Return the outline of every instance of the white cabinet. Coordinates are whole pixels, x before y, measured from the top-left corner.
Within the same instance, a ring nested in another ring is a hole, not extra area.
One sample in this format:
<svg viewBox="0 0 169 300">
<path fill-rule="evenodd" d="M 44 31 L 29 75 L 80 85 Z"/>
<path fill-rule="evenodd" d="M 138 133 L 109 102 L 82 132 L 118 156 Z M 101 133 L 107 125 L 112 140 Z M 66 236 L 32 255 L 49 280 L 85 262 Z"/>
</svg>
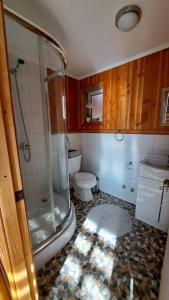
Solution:
<svg viewBox="0 0 169 300">
<path fill-rule="evenodd" d="M 138 190 L 136 208 L 136 218 L 148 224 L 153 226 L 158 227 L 158 222 L 160 211 L 161 201 L 162 195 L 163 183 L 159 181 L 157 181 L 142 177 L 139 177 L 138 186 Z"/>
<path fill-rule="evenodd" d="M 157 158 L 149 157 L 140 162 L 139 172 L 138 189 L 136 207 L 136 218 L 148 224 L 165 231 L 168 231 L 169 225 L 169 174 L 168 157 L 164 157 L 164 159 L 159 161 Z"/>
<path fill-rule="evenodd" d="M 164 230 L 169 228 L 169 189 L 168 187 L 164 187 L 163 195 L 162 199 L 162 203 L 161 208 L 159 222 L 160 224 Z"/>
</svg>

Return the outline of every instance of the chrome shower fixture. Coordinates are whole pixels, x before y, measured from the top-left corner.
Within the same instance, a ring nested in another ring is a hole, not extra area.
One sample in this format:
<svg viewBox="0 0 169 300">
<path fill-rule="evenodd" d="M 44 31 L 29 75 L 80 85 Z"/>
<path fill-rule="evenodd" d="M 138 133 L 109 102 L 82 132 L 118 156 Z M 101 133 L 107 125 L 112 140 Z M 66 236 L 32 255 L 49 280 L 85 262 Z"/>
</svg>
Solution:
<svg viewBox="0 0 169 300">
<path fill-rule="evenodd" d="M 22 65 L 26 62 L 22 59 L 20 58 L 18 58 L 16 66 L 10 69 L 10 71 L 12 74 L 17 73 L 18 69 L 19 69 L 20 65 Z"/>
<path fill-rule="evenodd" d="M 22 142 L 20 146 L 21 151 L 22 150 L 24 158 L 26 162 L 29 162 L 31 158 L 31 149 L 27 132 L 25 122 L 23 113 L 22 108 L 20 95 L 18 82 L 17 73 L 21 64 L 22 65 L 26 62 L 23 59 L 19 58 L 18 57 L 17 62 L 15 67 L 10 69 L 11 74 L 13 74 L 15 79 L 16 88 L 17 92 L 17 94 L 19 105 L 21 116 L 23 127 L 25 135 L 26 142 Z"/>
</svg>

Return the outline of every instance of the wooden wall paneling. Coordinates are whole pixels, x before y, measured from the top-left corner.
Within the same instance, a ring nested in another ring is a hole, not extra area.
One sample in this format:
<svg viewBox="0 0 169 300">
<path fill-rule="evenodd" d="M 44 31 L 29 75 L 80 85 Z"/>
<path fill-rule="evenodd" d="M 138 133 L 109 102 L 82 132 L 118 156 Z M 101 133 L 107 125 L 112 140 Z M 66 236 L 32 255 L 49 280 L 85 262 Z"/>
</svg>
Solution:
<svg viewBox="0 0 169 300">
<path fill-rule="evenodd" d="M 157 117 L 156 112 L 159 111 L 160 113 L 161 103 L 161 90 L 162 88 L 161 83 L 159 86 L 160 78 L 160 74 L 161 58 L 163 54 L 163 52 L 159 52 L 152 55 L 152 66 L 151 71 L 152 69 L 151 78 L 151 84 L 150 82 L 151 88 L 151 100 L 149 104 L 149 115 L 148 129 L 156 130 Z M 159 129 L 160 127 L 160 119 L 159 121 Z"/>
<path fill-rule="evenodd" d="M 80 90 L 79 86 L 80 84 L 79 80 L 73 78 L 68 76 L 65 76 L 65 89 L 66 99 L 67 117 L 67 128 L 68 132 L 72 132 L 78 130 L 79 128 L 80 121 L 79 114 L 80 109 L 79 104 L 79 94 Z"/>
<path fill-rule="evenodd" d="M 142 112 L 141 129 L 152 130 L 154 130 L 154 121 L 156 105 L 156 100 L 157 102 L 156 95 L 156 91 L 158 83 L 159 69 L 160 55 L 158 52 L 157 54 L 153 54 L 146 57 L 145 58 L 145 65 L 144 86 L 143 90 L 142 107 Z"/>
<path fill-rule="evenodd" d="M 1 114 L 0 118 L 1 122 L 0 131 L 1 142 L 4 147 L 0 147 L 0 167 L 1 171 L 0 182 L 0 205 L 6 239 L 11 263 L 12 273 L 7 274 L 10 279 L 13 275 L 16 296 L 12 299 L 38 299 L 37 289 L 35 275 L 34 271 L 32 267 L 33 263 L 32 254 L 29 235 L 23 232 L 23 227 L 27 225 L 27 221 L 26 216 L 21 213 L 26 210 L 22 199 L 22 211 L 20 211 L 20 204 L 17 208 L 15 201 L 14 191 L 18 191 L 22 189 L 22 182 L 20 172 L 16 141 L 15 130 L 13 118 L 9 80 L 7 56 L 6 51 L 6 44 L 4 28 L 2 1 L 0 1 L 0 41 L 1 45 L 0 50 L 0 83 L 1 81 L 0 90 L 0 99 L 1 107 L 0 105 Z M 22 215 L 22 223 L 18 223 L 18 212 Z M 29 243 L 29 249 L 27 246 Z"/>
<path fill-rule="evenodd" d="M 130 126 L 130 113 L 131 97 L 131 85 L 130 87 L 131 81 L 131 76 L 132 72 L 131 74 L 132 69 L 131 71 L 132 66 L 131 63 L 127 63 L 129 64 L 126 64 L 126 72 L 125 89 L 125 94 L 126 102 L 125 100 L 126 105 L 125 114 L 125 129 L 129 130 Z"/>
<path fill-rule="evenodd" d="M 116 87 L 115 89 L 116 81 L 116 74 L 115 69 L 112 69 L 109 73 L 110 79 L 109 88 L 108 101 L 104 103 L 106 111 L 106 113 L 105 117 L 107 125 L 106 129 L 111 130 L 111 128 L 116 129 L 117 124 L 117 120 L 115 116 L 117 116 L 117 102 L 118 100 L 116 98 Z M 106 94 L 106 90 L 105 88 L 105 92 Z M 106 81 L 107 83 L 107 80 Z"/>
<path fill-rule="evenodd" d="M 116 112 L 114 113 L 115 125 L 114 129 L 119 130 L 125 129 L 125 122 L 126 104 L 126 96 L 125 83 L 126 71 L 126 67 L 127 66 L 123 65 L 115 69 L 115 85 L 113 86 L 113 90 L 114 88 L 116 92 L 115 93 L 114 102 L 116 102 Z M 113 128 L 112 126 L 111 128 Z"/>
<path fill-rule="evenodd" d="M 142 58 L 138 60 L 138 71 L 137 75 L 138 79 L 137 88 L 137 94 L 135 99 L 136 103 L 135 122 L 135 129 L 141 129 L 141 125 L 142 111 L 142 105 L 143 91 L 144 83 L 145 65 L 145 60 L 146 59 Z"/>
<path fill-rule="evenodd" d="M 155 120 L 155 122 L 154 126 L 158 131 L 162 129 L 166 131 L 168 131 L 169 126 L 160 126 L 160 116 L 161 98 L 161 89 L 165 87 L 169 87 L 169 49 L 165 49 L 167 50 L 161 51 L 160 56 L 160 62 L 158 84 L 157 93 L 156 98 L 157 96 L 157 102 L 155 116 L 156 116 L 154 122 Z"/>
<path fill-rule="evenodd" d="M 115 129 L 115 120 L 114 116 L 115 106 L 115 102 L 112 101 L 112 91 L 114 76 L 114 72 L 110 71 L 106 71 L 105 73 L 104 71 L 104 86 L 103 105 L 104 109 L 103 122 L 103 129 L 110 130 L 111 126 L 112 128 L 114 127 Z"/>
<path fill-rule="evenodd" d="M 139 128 L 140 128 L 141 122 L 142 106 L 141 108 L 142 96 L 142 91 L 144 75 L 144 71 L 142 70 L 142 66 L 144 66 L 144 62 L 143 62 L 139 59 L 132 62 L 129 62 L 126 66 L 126 92 L 125 99 L 126 97 L 125 105 L 126 107 L 125 112 L 126 110 L 125 118 L 125 127 L 122 129 L 135 130 Z"/>
<path fill-rule="evenodd" d="M 86 90 L 84 90 L 84 89 L 80 87 L 80 113 L 79 111 L 80 115 L 80 127 L 81 129 L 86 128 L 84 127 L 88 125 L 85 123 L 86 111 L 86 101 L 87 103 L 86 94 Z"/>
<path fill-rule="evenodd" d="M 131 68 L 130 85 L 130 103 L 129 120 L 129 124 L 128 128 L 131 129 L 136 129 L 136 117 L 137 99 L 138 85 L 139 81 L 138 74 L 139 60 L 137 60 L 130 63 L 129 63 Z"/>
<path fill-rule="evenodd" d="M 61 133 L 65 132 L 65 122 L 63 118 L 63 105 L 62 101 L 64 100 L 62 99 L 63 93 L 63 88 L 64 80 L 63 76 L 61 76 L 57 75 L 49 80 L 47 83 L 48 87 L 49 106 L 50 114 L 50 125 L 51 133 L 54 134 Z M 47 67 L 47 72 L 48 76 L 52 75 L 55 71 L 48 68 Z"/>
<path fill-rule="evenodd" d="M 151 93 L 150 80 L 151 82 L 151 64 L 152 58 L 149 56 L 145 58 L 145 66 L 144 83 L 143 91 L 142 106 L 141 124 L 141 129 L 147 129 L 148 121 L 149 103 L 150 103 Z"/>
<path fill-rule="evenodd" d="M 80 87 L 83 91 L 88 86 L 96 85 L 100 79 L 104 81 L 104 103 L 103 122 L 101 126 L 92 127 L 84 123 L 81 130 L 90 132 L 92 129 L 98 132 L 114 132 L 119 130 L 130 133 L 154 133 L 158 134 L 162 133 L 165 134 L 169 133 L 169 126 L 160 126 L 161 89 L 164 87 L 169 86 L 169 49 L 166 49 L 117 67 L 100 73 L 81 80 L 80 81 Z M 79 116 L 81 113 L 81 119 L 83 119 L 84 113 L 84 104 L 81 100 L 81 108 L 79 112 Z"/>
</svg>

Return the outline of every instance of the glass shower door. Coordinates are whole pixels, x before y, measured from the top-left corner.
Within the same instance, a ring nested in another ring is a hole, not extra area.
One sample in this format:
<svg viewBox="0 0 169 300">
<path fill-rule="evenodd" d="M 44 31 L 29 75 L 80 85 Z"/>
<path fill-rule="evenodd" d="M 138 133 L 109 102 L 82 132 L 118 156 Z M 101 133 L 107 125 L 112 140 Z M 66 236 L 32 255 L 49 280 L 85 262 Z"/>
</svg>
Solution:
<svg viewBox="0 0 169 300">
<path fill-rule="evenodd" d="M 46 105 L 48 113 L 48 137 L 50 150 L 49 153 L 49 158 L 51 169 L 52 193 L 51 197 L 53 198 L 55 217 L 56 231 L 63 225 L 67 218 L 70 210 L 69 187 L 68 169 L 67 154 L 66 131 L 66 114 L 65 105 L 64 82 L 64 68 L 63 63 L 59 55 L 56 55 L 56 50 L 50 43 L 43 39 L 39 39 L 39 46 L 42 57 L 43 65 L 43 76 L 45 83 L 46 101 Z"/>
</svg>

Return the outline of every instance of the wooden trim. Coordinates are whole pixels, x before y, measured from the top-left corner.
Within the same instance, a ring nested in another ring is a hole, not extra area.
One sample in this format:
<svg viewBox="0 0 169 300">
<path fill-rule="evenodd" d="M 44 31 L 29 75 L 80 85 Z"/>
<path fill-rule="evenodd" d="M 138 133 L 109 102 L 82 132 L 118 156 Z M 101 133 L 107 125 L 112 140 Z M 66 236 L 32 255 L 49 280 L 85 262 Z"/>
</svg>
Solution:
<svg viewBox="0 0 169 300">
<path fill-rule="evenodd" d="M 0 80 L 1 83 L 0 88 L 0 138 L 2 147 L 0 147 L 0 205 L 1 219 L 0 226 L 1 242 L 1 247 L 0 258 L 3 263 L 4 270 L 6 271 L 10 286 L 12 295 L 12 299 L 25 300 L 32 299 L 38 299 L 38 295 L 31 248 L 31 244 L 29 236 L 24 200 L 22 200 L 16 204 L 14 192 L 22 189 L 22 182 L 20 172 L 16 141 L 15 129 L 14 125 L 11 98 L 8 69 L 8 64 L 6 50 L 6 44 L 4 28 L 3 11 L 2 1 L 0 1 Z"/>
<path fill-rule="evenodd" d="M 8 281 L 6 277 L 6 275 L 2 265 L 0 261 L 0 300 L 12 300 L 10 292 L 10 289 Z"/>
</svg>

